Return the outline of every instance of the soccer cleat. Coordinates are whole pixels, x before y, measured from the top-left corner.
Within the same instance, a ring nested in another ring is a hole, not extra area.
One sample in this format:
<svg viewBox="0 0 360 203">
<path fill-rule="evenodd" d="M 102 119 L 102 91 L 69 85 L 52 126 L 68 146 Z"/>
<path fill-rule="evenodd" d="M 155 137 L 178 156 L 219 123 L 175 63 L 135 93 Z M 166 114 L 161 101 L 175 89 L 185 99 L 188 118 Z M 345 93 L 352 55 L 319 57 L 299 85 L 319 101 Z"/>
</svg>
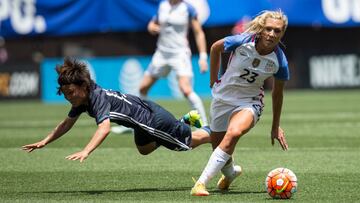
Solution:
<svg viewBox="0 0 360 203">
<path fill-rule="evenodd" d="M 228 190 L 230 185 L 235 179 L 237 177 L 241 175 L 242 171 L 241 167 L 239 165 L 235 165 L 237 166 L 234 166 L 234 170 L 235 172 L 231 177 L 227 177 L 223 175 L 222 175 L 217 184 L 218 189 L 223 190 Z"/>
<path fill-rule="evenodd" d="M 205 185 L 201 183 L 195 183 L 194 187 L 191 189 L 191 193 L 189 193 L 193 196 L 209 196 L 209 192 L 206 189 Z"/>
<path fill-rule="evenodd" d="M 182 117 L 181 121 L 191 126 L 193 126 L 197 128 L 201 128 L 202 126 L 202 120 L 199 113 L 195 110 L 193 110 L 189 112 Z"/>
</svg>

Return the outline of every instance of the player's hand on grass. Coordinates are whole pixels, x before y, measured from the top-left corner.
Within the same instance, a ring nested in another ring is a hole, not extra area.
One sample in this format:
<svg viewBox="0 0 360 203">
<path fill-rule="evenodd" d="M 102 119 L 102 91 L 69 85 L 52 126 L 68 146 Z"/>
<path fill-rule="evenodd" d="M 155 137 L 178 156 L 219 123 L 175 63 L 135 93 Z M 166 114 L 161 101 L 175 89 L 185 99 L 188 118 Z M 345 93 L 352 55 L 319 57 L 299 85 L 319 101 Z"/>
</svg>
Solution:
<svg viewBox="0 0 360 203">
<path fill-rule="evenodd" d="M 42 148 L 46 145 L 45 141 L 40 141 L 35 143 L 22 146 L 22 150 L 24 150 L 30 153 L 31 152 L 36 149 L 38 149 Z"/>
<path fill-rule="evenodd" d="M 271 141 L 273 146 L 274 144 L 274 142 L 275 138 L 279 142 L 281 146 L 284 151 L 288 150 L 288 146 L 287 142 L 285 138 L 285 134 L 283 130 L 279 127 L 277 128 L 279 129 L 272 130 L 271 135 Z"/>
<path fill-rule="evenodd" d="M 80 162 L 83 162 L 89 155 L 89 153 L 85 151 L 81 151 L 76 153 L 75 153 L 66 157 L 66 159 L 71 160 L 80 160 Z"/>
</svg>

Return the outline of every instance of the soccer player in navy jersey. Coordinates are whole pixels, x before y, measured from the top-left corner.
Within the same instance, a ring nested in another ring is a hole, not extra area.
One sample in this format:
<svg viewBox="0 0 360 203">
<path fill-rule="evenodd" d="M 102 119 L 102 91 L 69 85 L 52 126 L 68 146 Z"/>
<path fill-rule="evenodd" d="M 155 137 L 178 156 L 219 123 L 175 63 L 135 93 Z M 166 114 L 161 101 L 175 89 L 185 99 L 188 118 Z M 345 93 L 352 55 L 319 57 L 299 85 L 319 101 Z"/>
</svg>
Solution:
<svg viewBox="0 0 360 203">
<path fill-rule="evenodd" d="M 67 159 L 84 161 L 89 155 L 93 151 L 100 145 L 110 132 L 110 122 L 114 122 L 121 125 L 134 129 L 135 142 L 138 150 L 142 155 L 146 155 L 156 150 L 159 146 L 163 146 L 171 150 L 180 151 L 185 151 L 198 146 L 202 144 L 210 142 L 209 132 L 204 128 L 191 132 L 191 128 L 187 123 L 191 123 L 197 127 L 201 127 L 201 121 L 200 117 L 197 113 L 191 112 L 183 117 L 183 121 L 179 121 L 165 109 L 153 102 L 141 99 L 135 96 L 101 88 L 91 80 L 86 64 L 70 58 L 66 58 L 63 64 L 57 66 L 56 70 L 58 74 L 58 94 L 64 94 L 65 98 L 70 102 L 72 106 L 66 118 L 56 126 L 54 130 L 47 135 L 43 140 L 35 143 L 22 146 L 22 149 L 28 152 L 41 148 L 54 141 L 63 135 L 71 129 L 79 117 L 81 113 L 86 112 L 90 116 L 95 118 L 98 127 L 90 141 L 82 151 L 70 155 L 66 157 Z"/>
<path fill-rule="evenodd" d="M 210 53 L 210 86 L 212 89 L 213 100 L 211 106 L 211 124 L 210 124 L 212 144 L 214 150 L 206 166 L 191 191 L 191 195 L 198 196 L 208 196 L 209 192 L 206 189 L 206 185 L 220 170 L 223 174 L 218 182 L 217 187 L 221 190 L 227 190 L 234 179 L 241 174 L 241 167 L 234 164 L 232 157 L 237 143 L 241 137 L 254 127 L 261 116 L 264 105 L 263 100 L 264 95 L 263 88 L 264 81 L 268 78 L 273 78 L 272 101 L 273 116 L 271 133 L 271 141 L 274 145 L 274 139 L 278 140 L 283 150 L 288 150 L 288 145 L 285 138 L 285 134 L 280 125 L 280 119 L 283 100 L 283 91 L 285 83 L 289 78 L 289 72 L 287 60 L 285 54 L 279 46 L 280 40 L 284 36 L 288 23 L 286 15 L 280 11 L 264 11 L 248 23 L 248 27 L 242 34 L 226 37 L 217 41 L 212 45 Z M 231 54 L 227 68 L 218 79 L 218 76 L 222 52 L 230 52 Z"/>
</svg>

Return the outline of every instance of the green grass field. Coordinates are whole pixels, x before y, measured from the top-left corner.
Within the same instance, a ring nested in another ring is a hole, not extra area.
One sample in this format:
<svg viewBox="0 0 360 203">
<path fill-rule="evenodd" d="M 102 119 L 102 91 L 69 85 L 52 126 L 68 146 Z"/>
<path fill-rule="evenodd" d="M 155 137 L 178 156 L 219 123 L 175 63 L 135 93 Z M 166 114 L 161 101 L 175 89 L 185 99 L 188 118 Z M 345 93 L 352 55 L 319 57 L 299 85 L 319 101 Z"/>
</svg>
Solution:
<svg viewBox="0 0 360 203">
<path fill-rule="evenodd" d="M 68 161 L 64 157 L 81 149 L 86 145 L 95 129 L 95 121 L 84 113 L 73 129 L 65 136 L 42 149 L 29 154 L 21 150 L 22 145 L 35 142 L 45 137 L 50 130 L 67 115 L 68 105 L 45 105 L 39 102 L 0 102 L 0 202 L 169 202 L 245 202 L 284 201 L 271 199 L 266 193 L 264 183 L 266 175 L 269 171 L 277 167 L 286 167 L 292 169 L 298 177 L 298 191 L 289 202 L 360 202 L 360 188 L 359 183 L 360 169 L 360 90 L 320 91 L 286 91 L 282 117 L 282 126 L 286 133 L 290 150 L 284 153 L 278 144 L 271 146 L 269 133 L 271 125 L 271 96 L 267 91 L 265 112 L 257 126 L 239 141 L 235 154 L 236 162 L 243 166 L 244 174 L 235 181 L 229 193 L 221 193 L 215 189 L 218 176 L 207 186 L 212 195 L 208 197 L 193 197 L 188 194 L 193 184 L 191 176 L 198 177 L 207 162 L 211 152 L 211 145 L 204 145 L 192 151 L 186 152 L 174 152 L 162 148 L 147 156 L 143 156 L 138 153 L 133 142 L 133 136 L 110 134 L 103 144 L 83 163 Z M 189 109 L 186 101 L 164 101 L 158 102 L 179 117 Z M 205 101 L 208 110 L 209 101 Z"/>
</svg>

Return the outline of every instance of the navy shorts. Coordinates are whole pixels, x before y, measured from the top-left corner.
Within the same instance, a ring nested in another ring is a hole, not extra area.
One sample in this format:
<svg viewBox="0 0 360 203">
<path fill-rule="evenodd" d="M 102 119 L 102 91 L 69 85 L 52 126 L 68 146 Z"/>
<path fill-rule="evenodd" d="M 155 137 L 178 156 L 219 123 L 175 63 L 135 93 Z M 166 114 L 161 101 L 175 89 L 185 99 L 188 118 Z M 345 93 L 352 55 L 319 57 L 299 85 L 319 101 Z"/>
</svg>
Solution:
<svg viewBox="0 0 360 203">
<path fill-rule="evenodd" d="M 145 101 L 151 109 L 153 114 L 153 118 L 151 124 L 145 127 L 138 127 L 134 128 L 134 132 L 135 142 L 137 146 L 143 146 L 152 142 L 155 142 L 159 145 L 161 145 L 171 150 L 180 151 L 185 151 L 191 149 L 190 147 L 192 135 L 190 126 L 178 120 L 170 113 L 162 107 L 155 103 L 150 101 Z"/>
</svg>

